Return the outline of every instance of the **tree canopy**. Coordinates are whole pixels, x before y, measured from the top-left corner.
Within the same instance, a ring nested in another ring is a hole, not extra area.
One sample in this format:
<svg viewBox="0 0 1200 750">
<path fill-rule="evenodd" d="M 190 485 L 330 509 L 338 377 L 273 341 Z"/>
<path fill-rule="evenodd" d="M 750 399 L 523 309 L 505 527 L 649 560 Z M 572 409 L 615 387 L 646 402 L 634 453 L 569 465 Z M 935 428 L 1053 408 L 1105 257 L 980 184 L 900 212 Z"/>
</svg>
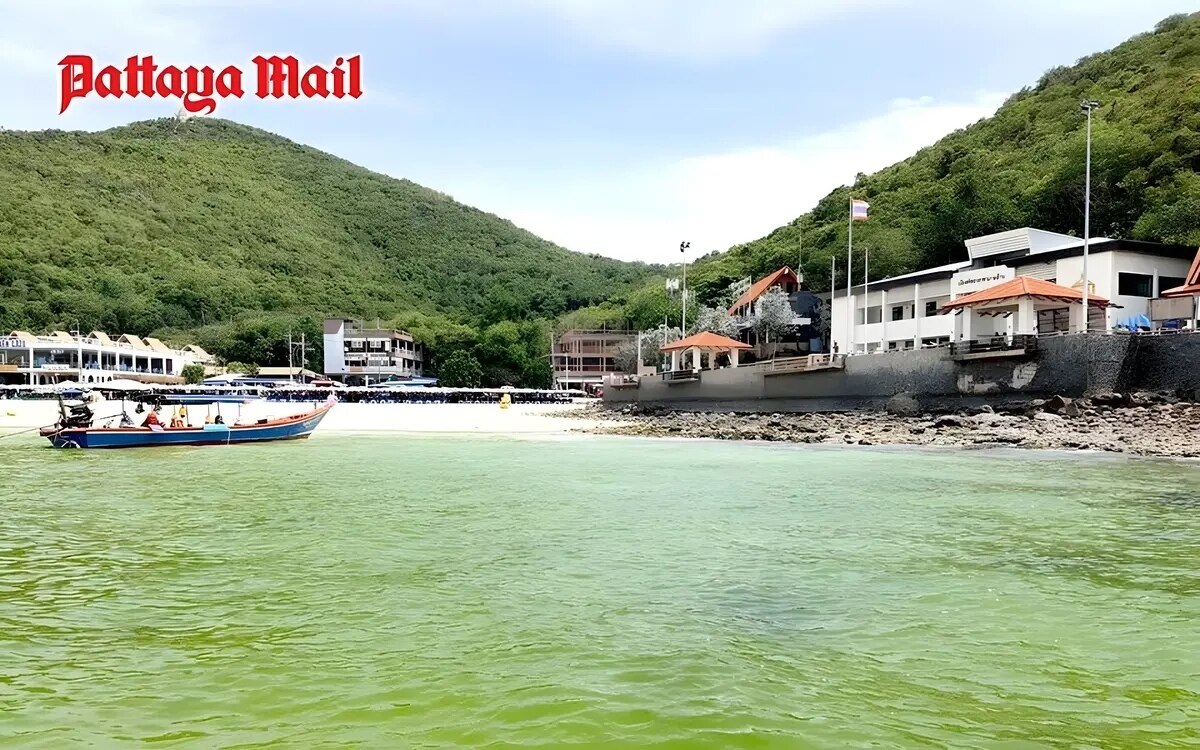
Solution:
<svg viewBox="0 0 1200 750">
<path fill-rule="evenodd" d="M 199 118 L 180 123 L 170 119 L 140 122 L 98 133 L 0 131 L 0 329 L 46 330 L 73 327 L 197 341 L 224 359 L 269 364 L 287 362 L 286 332 L 305 333 L 314 345 L 309 364 L 319 364 L 320 320 L 325 317 L 416 318 L 443 349 L 453 340 L 477 338 L 495 324 L 550 320 L 629 292 L 659 271 L 654 267 L 568 251 L 498 218 L 411 182 L 387 177 L 263 131 L 222 120 Z M 494 366 L 542 377 L 536 366 L 511 358 Z"/>
<path fill-rule="evenodd" d="M 688 281 L 703 303 L 713 304 L 733 281 L 747 276 L 760 277 L 784 265 L 794 266 L 803 246 L 803 274 L 813 289 L 830 289 L 830 257 L 837 261 L 839 289 L 845 282 L 849 199 L 866 199 L 871 205 L 871 219 L 855 225 L 855 279 L 862 278 L 861 249 L 870 247 L 871 276 L 878 278 L 966 259 L 964 241 L 974 236 L 1028 226 L 1074 235 L 1082 235 L 1086 120 L 1078 106 L 1086 98 L 1102 104 L 1093 114 L 1092 235 L 1200 245 L 1200 85 L 1200 14 L 1167 17 L 1152 33 L 1141 34 L 1110 50 L 1083 58 L 1073 66 L 1051 69 L 1035 84 L 1012 95 L 994 115 L 949 135 L 905 160 L 831 191 L 810 211 L 764 237 L 701 259 L 688 271 Z M 628 296 L 631 301 L 658 293 L 649 283 Z"/>
</svg>

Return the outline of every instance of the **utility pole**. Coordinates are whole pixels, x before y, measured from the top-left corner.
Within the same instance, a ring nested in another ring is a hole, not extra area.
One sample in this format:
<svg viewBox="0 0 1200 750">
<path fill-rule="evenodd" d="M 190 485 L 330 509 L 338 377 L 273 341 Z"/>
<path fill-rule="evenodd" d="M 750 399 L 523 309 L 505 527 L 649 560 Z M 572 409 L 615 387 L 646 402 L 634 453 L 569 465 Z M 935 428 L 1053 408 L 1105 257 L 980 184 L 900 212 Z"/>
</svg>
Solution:
<svg viewBox="0 0 1200 750">
<path fill-rule="evenodd" d="M 293 362 L 293 346 L 292 331 L 289 327 L 288 338 L 288 373 L 289 383 L 294 383 L 293 370 L 294 369 Z"/>
<path fill-rule="evenodd" d="M 863 303 L 864 319 L 864 353 L 868 350 L 867 326 L 869 319 L 868 297 L 869 291 L 869 245 L 864 247 L 864 285 L 863 293 L 864 299 Z"/>
<path fill-rule="evenodd" d="M 836 256 L 831 254 L 830 292 L 829 313 L 828 328 L 829 326 L 829 340 L 826 345 L 828 353 L 832 354 L 833 350 L 833 344 L 834 328 L 832 323 L 833 313 L 833 308 L 835 303 L 836 289 Z M 850 303 L 847 298 L 847 305 Z"/>
<path fill-rule="evenodd" d="M 681 334 L 686 337 L 686 319 L 688 292 L 687 288 L 686 277 L 687 265 L 686 256 L 685 254 L 683 260 L 682 279 L 682 305 Z M 680 251 L 684 255 L 686 251 L 690 246 L 690 242 L 680 242 Z"/>
<path fill-rule="evenodd" d="M 802 248 L 803 249 L 802 218 L 797 222 L 798 234 L 798 265 L 796 271 L 798 287 L 802 286 L 804 281 L 804 276 L 802 264 L 803 262 Z"/>
<path fill-rule="evenodd" d="M 1090 238 L 1090 181 L 1092 111 L 1100 106 L 1098 102 L 1091 100 L 1084 100 L 1080 106 L 1087 118 L 1086 133 L 1085 191 L 1083 256 L 1083 280 L 1082 293 L 1083 315 L 1083 332 L 1088 333 L 1090 319 L 1089 302 L 1089 289 L 1088 266 Z"/>
<path fill-rule="evenodd" d="M 77 382 L 83 383 L 83 361 L 82 338 L 79 321 L 76 321 L 74 329 L 72 333 L 76 341 L 77 349 L 77 366 L 78 371 L 77 378 Z"/>
</svg>

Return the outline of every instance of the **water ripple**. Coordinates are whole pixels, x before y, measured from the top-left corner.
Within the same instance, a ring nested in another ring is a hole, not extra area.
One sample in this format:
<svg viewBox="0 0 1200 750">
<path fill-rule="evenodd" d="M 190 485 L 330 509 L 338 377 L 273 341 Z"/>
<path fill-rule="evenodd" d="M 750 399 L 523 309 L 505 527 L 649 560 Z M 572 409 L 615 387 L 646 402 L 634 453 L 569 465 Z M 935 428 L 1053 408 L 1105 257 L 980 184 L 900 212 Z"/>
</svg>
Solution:
<svg viewBox="0 0 1200 750">
<path fill-rule="evenodd" d="M 0 456 L 23 479 L 0 490 L 0 712 L 7 747 L 129 746 L 182 747 L 336 746 L 405 747 L 1179 747 L 1200 732 L 1200 588 L 1196 466 L 971 452 L 827 451 L 781 446 L 600 440 L 556 442 L 345 436 L 313 438 L 308 444 L 105 454 L 40 450 L 14 439 Z"/>
</svg>

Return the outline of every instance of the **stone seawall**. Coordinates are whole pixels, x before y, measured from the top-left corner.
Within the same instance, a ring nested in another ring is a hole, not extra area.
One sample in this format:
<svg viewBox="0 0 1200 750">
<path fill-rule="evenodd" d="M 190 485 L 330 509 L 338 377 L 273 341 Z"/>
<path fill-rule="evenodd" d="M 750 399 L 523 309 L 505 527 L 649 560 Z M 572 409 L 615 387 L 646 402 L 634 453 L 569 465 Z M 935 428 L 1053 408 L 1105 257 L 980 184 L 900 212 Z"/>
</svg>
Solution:
<svg viewBox="0 0 1200 750">
<path fill-rule="evenodd" d="M 636 388 L 610 388 L 605 391 L 604 403 L 617 406 L 633 403 L 652 404 L 680 410 L 760 412 L 836 411 L 861 408 L 880 408 L 896 393 L 910 393 L 927 404 L 972 406 L 1061 395 L 1071 397 L 1125 390 L 1200 391 L 1200 335 L 1144 336 L 1092 334 L 1040 338 L 1036 352 L 1017 357 L 955 361 L 947 348 L 900 351 L 847 357 L 844 370 L 770 375 L 755 366 L 701 372 L 700 380 L 673 383 L 654 377 L 643 378 Z"/>
<path fill-rule="evenodd" d="M 1195 399 L 1200 396 L 1200 334 L 1166 336 L 1138 337 L 1134 342 L 1135 355 L 1132 359 L 1135 366 L 1135 382 L 1138 387 L 1148 390 L 1171 391 Z"/>
</svg>

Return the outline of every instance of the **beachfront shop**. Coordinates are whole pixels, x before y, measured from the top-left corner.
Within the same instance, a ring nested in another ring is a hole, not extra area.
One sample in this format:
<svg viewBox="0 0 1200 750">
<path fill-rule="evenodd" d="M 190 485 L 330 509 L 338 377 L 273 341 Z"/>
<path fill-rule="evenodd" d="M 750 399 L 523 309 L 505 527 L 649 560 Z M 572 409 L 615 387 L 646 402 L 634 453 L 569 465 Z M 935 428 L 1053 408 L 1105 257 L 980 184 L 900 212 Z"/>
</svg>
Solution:
<svg viewBox="0 0 1200 750">
<path fill-rule="evenodd" d="M 167 384 L 184 382 L 180 371 L 189 363 L 208 364 L 213 358 L 196 346 L 175 349 L 156 338 L 124 334 L 114 337 L 98 330 L 87 333 L 56 331 L 41 335 L 18 330 L 0 338 L 0 383 L 12 385 L 48 385 L 70 380 L 83 384 L 100 383 L 123 378 L 149 383 Z"/>
</svg>

